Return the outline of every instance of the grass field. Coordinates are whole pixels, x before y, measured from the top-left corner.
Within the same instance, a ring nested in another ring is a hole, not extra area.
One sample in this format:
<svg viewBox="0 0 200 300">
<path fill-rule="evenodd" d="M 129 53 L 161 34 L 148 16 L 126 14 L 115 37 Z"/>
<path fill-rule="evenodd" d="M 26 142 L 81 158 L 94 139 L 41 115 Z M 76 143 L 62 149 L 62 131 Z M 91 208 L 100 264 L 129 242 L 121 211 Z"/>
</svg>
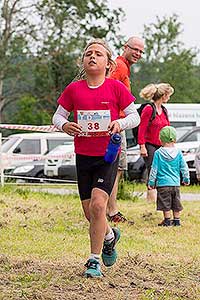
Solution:
<svg viewBox="0 0 200 300">
<path fill-rule="evenodd" d="M 120 209 L 128 218 L 131 222 L 119 225 L 122 235 L 118 248 L 118 262 L 111 268 L 103 268 L 104 277 L 100 279 L 84 279 L 82 275 L 89 251 L 88 225 L 83 216 L 79 199 L 77 195 L 52 195 L 48 193 L 31 192 L 28 188 L 24 189 L 16 186 L 9 187 L 0 188 L 0 300 L 17 299 L 39 300 L 90 299 L 105 300 L 109 299 L 114 300 L 176 300 L 183 299 L 200 300 L 200 294 L 200 205 L 199 201 L 183 202 L 184 208 L 182 215 L 182 227 L 158 228 L 157 223 L 162 219 L 162 215 L 155 211 L 155 203 L 148 203 L 140 197 L 131 198 L 127 196 L 127 200 L 119 200 Z M 136 188 L 139 197 L 141 188 Z M 189 192 L 193 192 L 191 187 Z"/>
</svg>

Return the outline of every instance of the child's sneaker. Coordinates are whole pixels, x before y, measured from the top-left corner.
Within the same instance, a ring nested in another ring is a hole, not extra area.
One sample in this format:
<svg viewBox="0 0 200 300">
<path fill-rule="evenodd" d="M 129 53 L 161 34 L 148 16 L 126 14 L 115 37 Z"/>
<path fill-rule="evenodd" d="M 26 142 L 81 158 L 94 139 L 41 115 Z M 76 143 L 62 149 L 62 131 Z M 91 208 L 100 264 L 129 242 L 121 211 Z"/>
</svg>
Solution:
<svg viewBox="0 0 200 300">
<path fill-rule="evenodd" d="M 117 228 L 112 228 L 115 237 L 113 241 L 109 243 L 110 242 L 104 241 L 104 243 L 102 253 L 102 258 L 104 265 L 108 267 L 113 265 L 116 261 L 117 257 L 117 253 L 115 249 L 116 243 L 119 241 L 120 237 L 120 230 Z"/>
<path fill-rule="evenodd" d="M 91 278 L 102 277 L 101 268 L 100 269 L 100 264 L 97 260 L 93 259 L 89 259 L 85 265 L 87 268 L 87 269 L 84 273 L 84 277 Z"/>
<path fill-rule="evenodd" d="M 160 224 L 159 222 L 158 226 L 172 226 L 172 221 L 169 219 L 164 219 Z"/>
<path fill-rule="evenodd" d="M 175 219 L 173 220 L 172 221 L 172 226 L 181 226 L 180 219 Z"/>
</svg>

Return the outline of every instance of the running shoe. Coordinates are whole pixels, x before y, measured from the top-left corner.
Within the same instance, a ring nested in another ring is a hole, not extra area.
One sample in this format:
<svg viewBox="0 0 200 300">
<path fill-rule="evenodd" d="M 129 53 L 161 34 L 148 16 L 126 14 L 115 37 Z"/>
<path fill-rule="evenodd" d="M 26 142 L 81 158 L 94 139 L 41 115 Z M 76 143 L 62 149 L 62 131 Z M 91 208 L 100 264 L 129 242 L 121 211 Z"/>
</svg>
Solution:
<svg viewBox="0 0 200 300">
<path fill-rule="evenodd" d="M 84 277 L 91 278 L 102 277 L 101 268 L 100 269 L 100 264 L 97 260 L 93 259 L 89 259 L 85 265 L 87 269 L 84 273 Z"/>
<path fill-rule="evenodd" d="M 111 216 L 108 215 L 107 217 L 108 221 L 116 223 L 122 222 L 123 223 L 127 221 L 127 220 L 124 215 L 120 212 L 117 212 L 115 215 Z"/>
<path fill-rule="evenodd" d="M 112 242 L 104 241 L 104 243 L 102 253 L 102 258 L 104 265 L 108 267 L 113 265 L 116 261 L 117 257 L 117 252 L 115 248 L 116 247 L 116 243 L 119 241 L 120 237 L 120 230 L 117 228 L 112 228 L 115 237 L 113 241 Z"/>
</svg>

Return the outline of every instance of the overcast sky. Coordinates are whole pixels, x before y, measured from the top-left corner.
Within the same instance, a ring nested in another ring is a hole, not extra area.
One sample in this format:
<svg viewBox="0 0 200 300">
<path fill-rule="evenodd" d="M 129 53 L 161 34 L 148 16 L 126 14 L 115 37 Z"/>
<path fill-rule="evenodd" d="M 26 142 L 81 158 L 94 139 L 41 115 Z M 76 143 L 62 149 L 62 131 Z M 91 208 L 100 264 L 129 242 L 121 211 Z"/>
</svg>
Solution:
<svg viewBox="0 0 200 300">
<path fill-rule="evenodd" d="M 135 1 L 133 0 L 108 0 L 109 5 L 111 8 L 122 7 L 125 12 L 126 16 L 126 21 L 122 24 L 121 29 L 121 33 L 127 37 L 134 35 L 141 35 L 144 28 L 144 24 L 148 25 L 153 22 L 154 24 L 156 21 L 156 16 L 162 17 L 167 16 L 171 16 L 174 12 L 179 16 L 178 20 L 182 25 L 183 33 L 180 39 L 185 44 L 186 48 L 197 47 L 199 50 L 200 46 L 200 0 L 191 0 L 187 1 L 179 0 L 145 0 L 139 0 Z"/>
</svg>

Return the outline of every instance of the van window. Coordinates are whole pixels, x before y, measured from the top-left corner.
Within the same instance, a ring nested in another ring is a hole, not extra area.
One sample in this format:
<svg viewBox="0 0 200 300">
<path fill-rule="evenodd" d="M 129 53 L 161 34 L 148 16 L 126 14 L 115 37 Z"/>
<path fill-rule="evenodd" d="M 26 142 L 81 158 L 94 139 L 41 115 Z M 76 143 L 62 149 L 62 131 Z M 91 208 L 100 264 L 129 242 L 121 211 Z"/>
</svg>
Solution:
<svg viewBox="0 0 200 300">
<path fill-rule="evenodd" d="M 24 154 L 40 154 L 41 152 L 41 144 L 39 139 L 23 139 L 14 150 L 13 153 Z"/>
<path fill-rule="evenodd" d="M 48 152 L 55 148 L 56 147 L 70 141 L 70 143 L 73 143 L 73 140 L 69 140 L 65 138 L 64 140 L 64 138 L 60 139 L 56 139 L 55 138 L 51 139 L 47 139 L 47 150 Z"/>
<path fill-rule="evenodd" d="M 170 121 L 170 125 L 176 128 L 181 127 L 192 127 L 196 126 L 196 122 L 192 122 L 186 121 L 188 122 L 184 121 L 186 122 L 174 121 Z"/>
<path fill-rule="evenodd" d="M 3 140 L 2 148 L 2 152 L 6 153 L 7 152 L 8 152 L 13 145 L 17 142 L 18 139 L 19 141 L 19 137 L 14 137 L 12 138 Z"/>
</svg>

